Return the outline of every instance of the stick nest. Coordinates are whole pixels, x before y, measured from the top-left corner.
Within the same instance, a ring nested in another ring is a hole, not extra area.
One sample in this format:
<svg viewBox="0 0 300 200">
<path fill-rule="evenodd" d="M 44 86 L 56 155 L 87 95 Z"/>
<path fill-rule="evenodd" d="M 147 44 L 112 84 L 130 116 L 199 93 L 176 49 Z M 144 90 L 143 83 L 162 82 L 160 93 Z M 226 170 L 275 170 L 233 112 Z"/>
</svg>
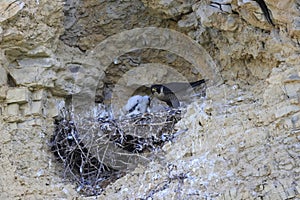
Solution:
<svg viewBox="0 0 300 200">
<path fill-rule="evenodd" d="M 55 121 L 55 130 L 53 135 L 50 140 L 51 150 L 63 168 L 63 177 L 77 184 L 77 191 L 86 196 L 97 195 L 101 193 L 106 186 L 134 169 L 139 164 L 145 164 L 154 159 L 157 154 L 161 152 L 161 148 L 164 143 L 173 139 L 179 132 L 175 129 L 175 125 L 181 118 L 181 110 L 175 110 L 163 111 L 156 113 L 147 113 L 140 115 L 124 117 L 118 120 L 107 117 L 92 117 L 72 116 L 72 113 L 63 108 L 60 115 Z"/>
</svg>

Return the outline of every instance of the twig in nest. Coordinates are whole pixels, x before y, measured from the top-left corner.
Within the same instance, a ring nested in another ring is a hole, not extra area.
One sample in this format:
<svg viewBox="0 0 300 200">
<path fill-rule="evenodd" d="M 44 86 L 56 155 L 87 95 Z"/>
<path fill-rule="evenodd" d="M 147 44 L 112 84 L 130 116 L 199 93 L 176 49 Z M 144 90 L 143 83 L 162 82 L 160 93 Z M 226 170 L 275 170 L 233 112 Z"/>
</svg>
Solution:
<svg viewBox="0 0 300 200">
<path fill-rule="evenodd" d="M 67 177 L 74 181 L 78 184 L 78 191 L 88 196 L 100 194 L 105 186 L 123 176 L 129 171 L 133 170 L 138 164 L 144 164 L 149 163 L 150 159 L 165 142 L 172 139 L 179 134 L 174 128 L 176 123 L 180 120 L 180 111 L 169 111 L 157 113 L 153 113 L 131 117 L 127 117 L 120 120 L 115 120 L 108 118 L 102 118 L 96 119 L 79 117 L 75 124 L 72 118 L 73 114 L 63 109 L 60 119 L 55 120 L 55 132 L 51 139 L 51 149 L 57 159 L 63 163 L 65 178 Z"/>
</svg>

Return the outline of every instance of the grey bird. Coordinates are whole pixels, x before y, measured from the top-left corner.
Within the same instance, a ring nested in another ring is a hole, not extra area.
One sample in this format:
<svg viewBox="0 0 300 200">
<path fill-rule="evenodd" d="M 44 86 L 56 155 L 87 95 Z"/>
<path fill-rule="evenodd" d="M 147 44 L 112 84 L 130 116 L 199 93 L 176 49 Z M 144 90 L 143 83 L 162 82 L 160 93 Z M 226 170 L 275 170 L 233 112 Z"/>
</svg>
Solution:
<svg viewBox="0 0 300 200">
<path fill-rule="evenodd" d="M 201 79 L 201 80 L 193 82 L 174 82 L 163 84 L 157 84 L 151 85 L 151 91 L 153 95 L 154 96 L 160 100 L 165 102 L 169 106 L 173 108 L 177 108 L 180 107 L 180 103 L 177 97 L 178 96 L 183 96 L 190 95 L 187 93 L 191 92 L 190 90 L 203 84 L 206 83 L 206 79 Z"/>
</svg>

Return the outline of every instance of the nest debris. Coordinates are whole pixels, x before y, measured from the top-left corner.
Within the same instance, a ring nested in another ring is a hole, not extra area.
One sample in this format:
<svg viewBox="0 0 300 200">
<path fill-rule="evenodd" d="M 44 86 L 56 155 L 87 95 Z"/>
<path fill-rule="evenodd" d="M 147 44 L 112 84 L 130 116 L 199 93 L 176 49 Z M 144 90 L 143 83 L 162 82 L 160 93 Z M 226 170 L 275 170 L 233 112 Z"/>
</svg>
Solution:
<svg viewBox="0 0 300 200">
<path fill-rule="evenodd" d="M 132 170 L 139 164 L 145 164 L 154 159 L 157 152 L 161 152 L 161 148 L 164 143 L 173 139 L 178 134 L 183 132 L 175 130 L 175 125 L 181 118 L 182 110 L 176 110 L 162 111 L 155 113 L 147 113 L 130 117 L 128 116 L 118 120 L 107 117 L 88 117 L 72 116 L 72 112 L 63 109 L 60 115 L 55 121 L 55 130 L 50 140 L 50 147 L 56 158 L 62 164 L 64 178 L 76 183 L 78 192 L 86 196 L 99 195 L 107 185 L 113 182 Z"/>
</svg>

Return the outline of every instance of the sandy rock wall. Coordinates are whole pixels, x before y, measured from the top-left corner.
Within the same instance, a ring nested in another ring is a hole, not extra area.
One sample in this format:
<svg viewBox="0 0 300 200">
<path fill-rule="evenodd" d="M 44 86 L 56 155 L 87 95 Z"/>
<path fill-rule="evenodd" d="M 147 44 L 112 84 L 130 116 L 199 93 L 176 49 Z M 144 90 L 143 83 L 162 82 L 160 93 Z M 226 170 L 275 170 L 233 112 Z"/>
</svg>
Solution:
<svg viewBox="0 0 300 200">
<path fill-rule="evenodd" d="M 0 35 L 1 57 L 1 125 L 1 165 L 0 169 L 1 177 L 0 185 L 1 191 L 0 199 L 30 199 L 43 198 L 50 199 L 56 196 L 60 193 L 59 197 L 63 197 L 61 192 L 65 186 L 60 180 L 51 175 L 55 170 L 52 163 L 51 157 L 48 151 L 47 136 L 53 123 L 51 118 L 57 114 L 57 109 L 55 108 L 56 98 L 53 98 L 49 88 L 54 88 L 54 83 L 57 78 L 55 72 L 60 65 L 54 53 L 58 45 L 59 37 L 63 32 L 63 3 L 55 1 L 51 2 L 45 1 L 6 1 L 0 3 L 1 17 L 1 31 Z M 57 183 L 52 184 L 53 181 Z"/>
<path fill-rule="evenodd" d="M 49 138 L 53 131 L 53 117 L 58 116 L 58 105 L 70 95 L 82 91 L 82 83 L 93 85 L 97 82 L 99 101 L 103 101 L 110 89 L 127 70 L 134 69 L 137 65 L 151 62 L 167 64 L 173 67 L 190 80 L 205 76 L 185 67 L 190 63 L 173 53 L 161 50 L 148 50 L 128 52 L 118 62 L 110 64 L 106 71 L 95 67 L 95 61 L 90 56 L 97 45 L 108 37 L 132 28 L 156 27 L 169 28 L 185 34 L 204 47 L 216 64 L 216 72 L 221 81 L 209 87 L 204 102 L 195 102 L 189 106 L 183 120 L 178 123 L 178 129 L 189 129 L 185 133 L 163 147 L 165 153 L 164 157 L 145 166 L 141 166 L 109 186 L 99 198 L 124 199 L 148 198 L 159 199 L 254 199 L 258 198 L 275 199 L 299 199 L 300 189 L 299 145 L 300 139 L 300 65 L 299 48 L 300 28 L 299 1 L 264 0 L 271 13 L 275 27 L 268 23 L 256 1 L 230 1 L 216 0 L 214 4 L 209 1 L 115 1 L 65 1 L 24 0 L 0 2 L 0 84 L 1 129 L 0 168 L 0 199 L 46 199 L 79 197 L 74 185 L 64 182 L 61 169 L 54 159 L 48 147 Z M 155 81 L 161 81 L 166 77 L 162 76 Z M 82 76 L 80 72 L 90 72 Z"/>
</svg>

